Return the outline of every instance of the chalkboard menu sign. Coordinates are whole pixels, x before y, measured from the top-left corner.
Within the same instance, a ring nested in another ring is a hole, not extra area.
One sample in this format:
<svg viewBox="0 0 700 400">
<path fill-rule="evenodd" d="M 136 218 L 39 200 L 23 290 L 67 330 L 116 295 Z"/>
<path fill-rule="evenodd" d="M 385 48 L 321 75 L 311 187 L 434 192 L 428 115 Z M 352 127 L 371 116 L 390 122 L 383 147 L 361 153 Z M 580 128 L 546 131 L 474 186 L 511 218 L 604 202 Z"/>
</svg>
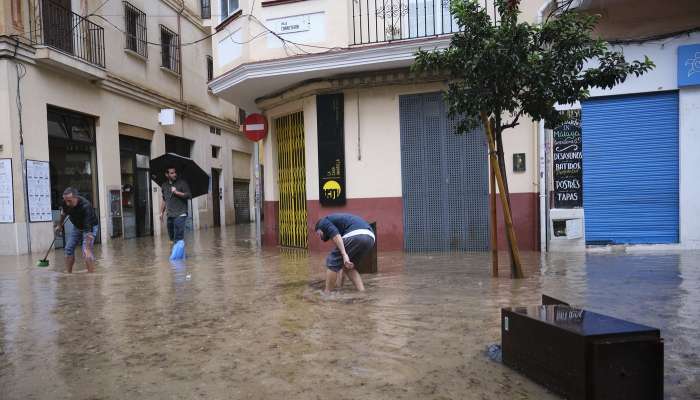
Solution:
<svg viewBox="0 0 700 400">
<path fill-rule="evenodd" d="M 553 166 L 554 188 L 554 208 L 582 208 L 582 149 L 580 115 L 580 110 L 565 111 L 569 119 L 553 130 Z"/>
<path fill-rule="evenodd" d="M 344 146 L 344 98 L 342 94 L 317 95 L 318 156 L 319 172 L 319 197 L 321 205 L 344 205 L 346 201 Z"/>
</svg>

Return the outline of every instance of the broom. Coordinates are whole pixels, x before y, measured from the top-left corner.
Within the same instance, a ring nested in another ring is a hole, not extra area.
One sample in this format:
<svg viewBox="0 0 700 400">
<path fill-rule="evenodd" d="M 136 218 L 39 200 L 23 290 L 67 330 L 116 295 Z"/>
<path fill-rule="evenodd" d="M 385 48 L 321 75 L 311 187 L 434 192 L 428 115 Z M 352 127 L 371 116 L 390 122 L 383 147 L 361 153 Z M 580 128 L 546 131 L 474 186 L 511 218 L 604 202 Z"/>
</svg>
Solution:
<svg viewBox="0 0 700 400">
<path fill-rule="evenodd" d="M 49 260 L 47 259 L 48 255 L 53 247 L 55 243 L 56 239 L 56 235 L 54 235 L 53 241 L 52 241 L 50 246 L 45 255 L 45 257 L 37 262 L 37 267 L 48 267 L 49 265 Z M 62 226 L 62 228 L 65 224 L 65 219 Z"/>
</svg>

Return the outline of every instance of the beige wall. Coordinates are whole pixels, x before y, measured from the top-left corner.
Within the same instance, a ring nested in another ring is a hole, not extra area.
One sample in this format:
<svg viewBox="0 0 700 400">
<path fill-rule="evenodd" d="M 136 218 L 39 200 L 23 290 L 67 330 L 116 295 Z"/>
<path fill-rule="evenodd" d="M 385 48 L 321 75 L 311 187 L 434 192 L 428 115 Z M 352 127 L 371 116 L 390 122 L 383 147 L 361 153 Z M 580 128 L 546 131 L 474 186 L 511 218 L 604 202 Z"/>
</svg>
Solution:
<svg viewBox="0 0 700 400">
<path fill-rule="evenodd" d="M 400 197 L 402 193 L 401 168 L 399 95 L 435 92 L 444 88 L 440 83 L 429 84 L 393 86 L 344 90 L 345 98 L 345 155 L 348 198 Z M 519 127 L 504 132 L 505 155 L 510 189 L 512 193 L 534 192 L 538 191 L 537 172 L 537 125 L 526 119 Z M 315 96 L 312 95 L 266 110 L 272 128 L 274 119 L 297 111 L 303 111 L 305 128 L 306 178 L 307 200 L 319 199 L 318 184 L 318 157 Z M 272 166 L 265 169 L 265 200 L 278 200 L 275 133 L 273 128 L 270 135 L 265 141 L 265 164 Z M 512 153 L 526 153 L 526 173 L 512 173 Z M 358 94 L 359 98 L 359 127 L 360 143 L 358 147 Z"/>
<path fill-rule="evenodd" d="M 192 156 L 208 173 L 213 168 L 222 168 L 222 185 L 224 192 L 222 218 L 228 222 L 233 215 L 233 195 L 232 186 L 233 176 L 231 155 L 233 150 L 250 154 L 252 150 L 252 144 L 239 133 L 223 131 L 221 136 L 210 134 L 208 124 L 186 117 L 178 116 L 175 125 L 163 126 L 158 123 L 157 116 L 160 108 L 102 90 L 96 90 L 93 84 L 83 79 L 57 73 L 42 67 L 28 66 L 26 78 L 22 81 L 23 109 L 23 126 L 25 134 L 26 159 L 49 160 L 46 111 L 47 105 L 54 105 L 97 117 L 96 137 L 97 147 L 97 173 L 100 207 L 100 217 L 103 241 L 109 239 L 108 229 L 110 225 L 107 203 L 108 189 L 121 186 L 119 147 L 119 131 L 152 132 L 152 157 L 163 154 L 165 150 L 165 135 L 181 136 L 195 141 Z M 0 60 L 0 119 L 2 126 L 0 133 L 0 143 L 4 144 L 0 157 L 13 157 L 15 189 L 15 218 L 18 224 L 0 224 L 0 252 L 9 252 L 13 241 L 23 241 L 25 219 L 19 158 L 17 109 L 9 100 L 15 98 L 16 91 L 11 83 L 16 82 L 13 61 Z M 211 199 L 209 195 L 195 200 L 195 224 L 199 227 L 210 226 L 212 220 Z M 51 241 L 52 229 L 50 223 L 31 224 L 34 251 L 45 249 Z M 153 196 L 154 227 L 157 234 L 161 231 L 158 215 L 161 198 L 159 190 Z M 211 144 L 222 147 L 219 160 L 211 158 Z"/>
<path fill-rule="evenodd" d="M 256 1 L 252 13 L 265 27 L 261 26 L 258 22 L 248 17 L 252 0 L 241 0 L 240 4 L 244 15 L 226 26 L 213 37 L 215 68 L 215 75 L 217 76 L 241 64 L 263 60 L 276 59 L 292 56 L 325 51 L 325 48 L 342 47 L 348 47 L 352 39 L 351 22 L 351 2 L 336 0 L 316 0 L 262 7 L 262 2 Z M 324 48 L 304 47 L 300 49 L 291 44 L 286 49 L 276 37 L 268 32 L 266 28 L 276 31 L 275 26 L 281 18 L 308 16 L 311 21 L 311 31 L 287 34 L 282 36 L 293 42 L 319 46 Z M 213 20 L 216 25 L 221 22 L 219 1 L 212 1 Z M 229 59 L 224 53 L 238 55 Z"/>
</svg>

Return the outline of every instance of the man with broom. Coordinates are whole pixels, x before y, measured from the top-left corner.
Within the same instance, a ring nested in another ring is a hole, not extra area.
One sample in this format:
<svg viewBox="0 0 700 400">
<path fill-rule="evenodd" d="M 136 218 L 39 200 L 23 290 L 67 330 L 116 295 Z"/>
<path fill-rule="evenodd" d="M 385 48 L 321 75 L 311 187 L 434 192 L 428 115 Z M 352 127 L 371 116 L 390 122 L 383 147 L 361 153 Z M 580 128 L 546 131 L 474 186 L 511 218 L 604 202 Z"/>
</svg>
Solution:
<svg viewBox="0 0 700 400">
<path fill-rule="evenodd" d="M 71 187 L 67 187 L 63 193 L 63 202 L 59 224 L 56 228 L 56 233 L 62 233 L 65 220 L 68 216 L 74 228 L 71 233 L 66 239 L 64 248 L 66 269 L 66 273 L 72 273 L 75 257 L 74 252 L 76 247 L 81 243 L 86 266 L 89 273 L 95 272 L 95 258 L 93 252 L 94 242 L 98 232 L 99 226 L 99 221 L 94 211 L 92 204 L 86 199 L 78 194 L 77 190 Z"/>
</svg>

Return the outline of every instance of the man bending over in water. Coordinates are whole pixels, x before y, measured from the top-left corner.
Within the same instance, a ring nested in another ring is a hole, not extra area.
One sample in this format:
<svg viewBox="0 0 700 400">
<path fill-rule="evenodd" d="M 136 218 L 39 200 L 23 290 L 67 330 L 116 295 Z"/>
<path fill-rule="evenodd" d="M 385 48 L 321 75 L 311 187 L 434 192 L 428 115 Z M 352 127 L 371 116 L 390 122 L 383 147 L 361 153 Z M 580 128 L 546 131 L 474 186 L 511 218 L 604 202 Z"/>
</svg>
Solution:
<svg viewBox="0 0 700 400">
<path fill-rule="evenodd" d="M 365 291 L 360 275 L 355 268 L 355 263 L 359 262 L 373 247 L 375 242 L 375 236 L 367 222 L 355 215 L 338 213 L 329 215 L 320 219 L 316 224 L 315 230 L 319 238 L 323 241 L 332 240 L 336 247 L 326 258 L 327 274 L 326 272 L 325 294 L 330 293 L 335 287 L 337 281 L 342 282 L 342 274 L 345 273 L 352 281 L 358 291 Z"/>
</svg>

